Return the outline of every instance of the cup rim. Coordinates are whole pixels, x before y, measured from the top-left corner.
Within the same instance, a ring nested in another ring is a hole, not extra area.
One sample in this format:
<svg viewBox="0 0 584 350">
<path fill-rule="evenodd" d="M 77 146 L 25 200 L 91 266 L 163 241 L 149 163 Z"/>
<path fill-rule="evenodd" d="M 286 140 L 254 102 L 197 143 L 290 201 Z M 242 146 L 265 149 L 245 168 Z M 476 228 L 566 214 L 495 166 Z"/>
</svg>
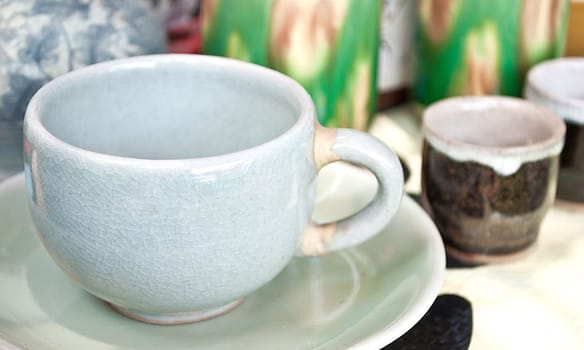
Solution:
<svg viewBox="0 0 584 350">
<path fill-rule="evenodd" d="M 542 107 L 523 99 L 505 96 L 460 96 L 456 97 L 447 98 L 432 104 L 424 111 L 423 120 L 423 131 L 426 136 L 441 140 L 453 146 L 468 148 L 480 153 L 493 153 L 522 154 L 527 152 L 540 151 L 553 146 L 563 141 L 565 130 L 565 125 L 562 119 L 554 113 L 546 108 Z M 527 145 L 513 146 L 485 146 L 467 142 L 445 136 L 439 131 L 434 129 L 429 125 L 428 120 L 447 109 L 459 107 L 465 107 L 471 109 L 486 109 L 491 107 L 497 105 L 507 108 L 520 108 L 524 110 L 529 108 L 534 112 L 538 113 L 546 118 L 552 130 L 552 134 L 544 140 L 531 143 Z"/>
<path fill-rule="evenodd" d="M 531 100 L 543 99 L 543 104 L 551 104 L 567 110 L 561 112 L 561 117 L 569 121 L 584 125 L 584 119 L 579 111 L 584 109 L 584 100 L 565 96 L 557 93 L 549 87 L 549 81 L 554 79 L 556 71 L 560 70 L 580 68 L 584 69 L 584 57 L 564 57 L 544 61 L 531 68 L 527 74 L 525 92 L 526 97 Z"/>
<path fill-rule="evenodd" d="M 276 149 L 293 139 L 306 126 L 317 122 L 315 114 L 315 108 L 311 98 L 303 87 L 296 81 L 280 72 L 258 65 L 234 59 L 216 56 L 192 54 L 156 54 L 117 59 L 94 64 L 68 72 L 50 81 L 41 87 L 32 97 L 26 109 L 24 121 L 25 139 L 31 139 L 27 136 L 31 134 L 38 144 L 40 139 L 48 147 L 60 150 L 70 155 L 87 157 L 98 161 L 123 165 L 139 164 L 144 166 L 156 168 L 179 167 L 190 167 L 194 165 L 217 164 L 231 163 L 241 159 L 250 159 L 255 154 L 271 149 Z M 210 65 L 224 67 L 233 71 L 246 72 L 265 77 L 266 79 L 279 80 L 288 91 L 291 99 L 296 101 L 299 108 L 297 118 L 293 125 L 279 135 L 257 145 L 236 151 L 212 156 L 176 159 L 146 159 L 114 155 L 85 149 L 69 143 L 59 138 L 46 129 L 40 119 L 40 109 L 43 101 L 56 90 L 78 79 L 90 78 L 121 67 L 129 67 L 151 65 L 159 63 L 179 63 L 194 65 Z"/>
<path fill-rule="evenodd" d="M 472 161 L 492 168 L 500 174 L 507 176 L 514 173 L 525 163 L 559 155 L 563 147 L 566 127 L 564 121 L 552 111 L 528 101 L 514 97 L 498 96 L 463 96 L 444 99 L 429 106 L 425 111 L 423 117 L 423 130 L 424 139 L 437 150 L 451 158 L 461 162 Z M 443 135 L 439 130 L 434 130 L 428 120 L 456 108 L 465 107 L 469 110 L 477 110 L 500 107 L 501 108 L 528 109 L 533 112 L 525 114 L 530 116 L 534 113 L 538 113 L 545 121 L 552 130 L 551 135 L 542 140 L 523 145 L 499 147 L 495 146 L 484 146 Z"/>
<path fill-rule="evenodd" d="M 556 93 L 548 88 L 547 82 L 552 79 L 556 69 L 565 69 L 568 67 L 582 67 L 584 70 L 584 57 L 564 57 L 545 61 L 536 65 L 528 72 L 527 77 L 528 85 L 542 96 L 547 98 L 553 101 L 557 101 L 563 103 L 584 108 L 584 100 L 564 96 Z"/>
</svg>

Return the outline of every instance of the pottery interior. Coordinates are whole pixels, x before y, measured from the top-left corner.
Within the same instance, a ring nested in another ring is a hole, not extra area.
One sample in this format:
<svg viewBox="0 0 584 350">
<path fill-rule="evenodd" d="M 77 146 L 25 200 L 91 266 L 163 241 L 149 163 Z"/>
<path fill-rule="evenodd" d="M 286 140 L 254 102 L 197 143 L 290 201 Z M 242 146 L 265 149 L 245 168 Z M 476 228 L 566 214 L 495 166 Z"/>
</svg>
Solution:
<svg viewBox="0 0 584 350">
<path fill-rule="evenodd" d="M 424 116 L 424 127 L 431 135 L 453 145 L 453 148 L 480 148 L 483 153 L 492 152 L 498 152 L 497 149 L 506 149 L 510 151 L 521 146 L 523 152 L 528 152 L 530 148 L 536 148 L 540 145 L 558 141 L 559 130 L 563 129 L 561 121 L 540 108 L 522 102 L 518 99 L 501 97 L 494 98 L 486 97 L 462 97 L 448 99 L 441 103 L 437 103 L 427 110 Z M 508 130 L 513 130 L 513 132 L 504 132 Z"/>
<path fill-rule="evenodd" d="M 300 105 L 287 96 L 287 91 L 259 79 L 254 80 L 244 72 L 234 72 L 224 75 L 218 74 L 222 67 L 213 65 L 207 69 L 189 69 L 189 64 L 178 64 L 141 69 L 127 68 L 109 75 L 106 82 L 99 78 L 78 80 L 52 91 L 44 99 L 39 117 L 41 122 L 48 132 L 65 143 L 85 150 L 114 156 L 144 159 L 183 159 L 209 157 L 240 151 L 265 143 L 279 136 L 292 127 L 301 113 Z"/>
</svg>

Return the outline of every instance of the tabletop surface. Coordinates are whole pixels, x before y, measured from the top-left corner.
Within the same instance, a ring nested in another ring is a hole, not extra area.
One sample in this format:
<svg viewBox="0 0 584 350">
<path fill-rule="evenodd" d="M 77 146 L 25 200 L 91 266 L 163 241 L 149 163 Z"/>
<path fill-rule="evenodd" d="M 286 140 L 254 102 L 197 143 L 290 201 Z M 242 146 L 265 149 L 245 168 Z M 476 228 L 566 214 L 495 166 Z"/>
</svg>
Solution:
<svg viewBox="0 0 584 350">
<path fill-rule="evenodd" d="M 584 347 L 584 205 L 557 200 L 544 220 L 537 243 L 529 253 L 513 261 L 476 267 L 447 269 L 441 293 L 461 295 L 470 301 L 473 311 L 473 329 L 470 350 L 495 349 L 580 349 Z M 407 192 L 416 194 L 420 192 L 421 145 L 422 136 L 420 128 L 421 120 L 414 108 L 406 106 L 379 113 L 369 131 L 386 143 L 405 160 L 411 171 L 411 175 L 406 185 Z"/>
</svg>

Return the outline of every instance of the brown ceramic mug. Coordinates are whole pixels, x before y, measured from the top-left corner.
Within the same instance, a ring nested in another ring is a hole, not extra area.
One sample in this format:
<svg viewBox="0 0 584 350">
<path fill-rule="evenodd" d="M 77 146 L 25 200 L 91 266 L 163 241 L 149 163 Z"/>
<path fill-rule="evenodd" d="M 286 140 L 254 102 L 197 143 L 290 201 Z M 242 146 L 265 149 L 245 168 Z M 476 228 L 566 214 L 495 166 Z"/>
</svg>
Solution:
<svg viewBox="0 0 584 350">
<path fill-rule="evenodd" d="M 423 123 L 424 141 L 422 176 L 423 204 L 433 218 L 442 234 L 449 255 L 468 263 L 483 263 L 507 259 L 528 249 L 536 240 L 541 222 L 554 199 L 558 167 L 558 156 L 563 146 L 565 126 L 561 119 L 546 109 L 516 98 L 491 96 L 487 97 L 460 97 L 447 99 L 432 105 L 425 111 Z"/>
</svg>

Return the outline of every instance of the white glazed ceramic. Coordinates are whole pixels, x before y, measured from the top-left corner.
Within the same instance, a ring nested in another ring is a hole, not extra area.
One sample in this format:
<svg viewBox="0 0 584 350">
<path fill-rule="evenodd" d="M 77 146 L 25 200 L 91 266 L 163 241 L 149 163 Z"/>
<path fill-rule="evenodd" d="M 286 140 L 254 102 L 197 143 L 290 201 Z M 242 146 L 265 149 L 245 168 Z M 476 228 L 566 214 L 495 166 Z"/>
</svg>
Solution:
<svg viewBox="0 0 584 350">
<path fill-rule="evenodd" d="M 584 109 L 584 88 L 582 87 L 584 83 L 584 58 L 569 57 L 545 61 L 537 65 L 530 70 L 527 76 L 527 81 L 525 87 L 525 97 L 532 101 L 543 105 L 555 112 L 568 122 L 577 125 L 584 125 L 584 115 L 582 112 Z"/>
<path fill-rule="evenodd" d="M 584 58 L 571 57 L 547 61 L 537 65 L 529 71 L 525 88 L 525 97 L 529 100 L 542 105 L 553 111 L 565 120 L 567 126 L 565 146 L 560 159 L 560 169 L 558 181 L 558 197 L 571 201 L 584 202 Z"/>
<path fill-rule="evenodd" d="M 350 349 L 380 349 L 407 331 L 424 315 L 434 300 L 441 285 L 445 266 L 444 249 L 435 226 L 421 208 L 406 196 L 393 221 L 376 236 L 358 247 L 316 258 L 297 258 L 274 280 L 245 299 L 241 306 L 224 316 L 200 323 L 161 327 L 133 321 L 119 315 L 101 302 L 71 283 L 50 258 L 42 246 L 28 212 L 23 175 L 0 184 L 0 306 L 0 349 L 60 350 L 75 349 L 229 349 L 235 346 L 239 349 L 314 349 L 327 350 Z M 319 220 L 334 220 L 359 210 L 375 195 L 376 182 L 373 177 L 358 169 L 335 165 L 324 169 L 320 179 L 315 218 Z"/>
<path fill-rule="evenodd" d="M 319 255 L 361 243 L 380 231 L 396 212 L 402 195 L 403 175 L 398 159 L 386 146 L 369 135 L 351 130 L 321 128 L 316 121 L 311 99 L 298 83 L 280 73 L 255 65 L 218 57 L 187 55 L 159 55 L 112 61 L 81 69 L 58 78 L 43 87 L 33 98 L 27 110 L 24 127 L 26 176 L 32 216 L 49 254 L 71 279 L 91 293 L 113 305 L 121 313 L 145 321 L 159 323 L 178 323 L 209 318 L 230 310 L 244 297 L 272 279 L 287 265 L 296 252 L 302 255 Z M 317 171 L 324 165 L 341 159 L 369 168 L 381 183 L 375 200 L 357 215 L 334 223 L 318 224 L 310 222 Z"/>
</svg>

